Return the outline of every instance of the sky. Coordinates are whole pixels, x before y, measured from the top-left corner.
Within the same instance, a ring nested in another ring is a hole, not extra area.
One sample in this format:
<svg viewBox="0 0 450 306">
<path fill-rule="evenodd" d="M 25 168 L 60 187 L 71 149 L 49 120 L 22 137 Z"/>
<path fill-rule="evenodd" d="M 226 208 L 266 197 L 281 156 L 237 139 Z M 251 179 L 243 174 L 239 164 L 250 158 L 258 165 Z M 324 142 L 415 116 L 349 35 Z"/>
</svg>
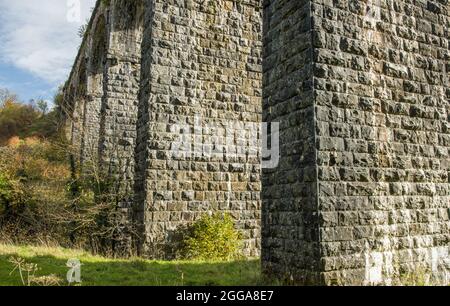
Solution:
<svg viewBox="0 0 450 306">
<path fill-rule="evenodd" d="M 95 4 L 95 0 L 41 0 L 37 1 L 29 0 L 0 0 L 0 87 L 8 89 L 18 95 L 21 101 L 27 102 L 31 99 L 43 99 L 51 101 L 58 87 L 66 81 L 77 53 L 81 40 L 78 34 L 78 29 L 89 19 L 92 8 Z"/>
</svg>

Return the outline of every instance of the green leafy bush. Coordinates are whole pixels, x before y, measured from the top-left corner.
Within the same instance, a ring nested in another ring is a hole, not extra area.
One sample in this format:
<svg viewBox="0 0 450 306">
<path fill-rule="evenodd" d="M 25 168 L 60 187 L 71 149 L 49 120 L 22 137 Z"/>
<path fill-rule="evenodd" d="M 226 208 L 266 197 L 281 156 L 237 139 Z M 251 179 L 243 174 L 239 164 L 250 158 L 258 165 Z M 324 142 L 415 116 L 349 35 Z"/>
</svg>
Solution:
<svg viewBox="0 0 450 306">
<path fill-rule="evenodd" d="M 213 215 L 205 215 L 196 222 L 187 228 L 183 238 L 180 257 L 187 259 L 202 260 L 229 260 L 238 257 L 241 252 L 241 233 L 235 229 L 233 218 L 228 214 L 223 214 L 217 213 Z"/>
</svg>

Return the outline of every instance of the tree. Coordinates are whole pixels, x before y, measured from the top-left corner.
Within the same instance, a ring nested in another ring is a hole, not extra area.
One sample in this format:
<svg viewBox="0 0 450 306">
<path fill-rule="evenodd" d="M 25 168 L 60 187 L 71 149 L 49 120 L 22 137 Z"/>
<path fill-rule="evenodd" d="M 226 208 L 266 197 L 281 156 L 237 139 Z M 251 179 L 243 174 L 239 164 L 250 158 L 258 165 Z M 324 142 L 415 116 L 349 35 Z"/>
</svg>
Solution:
<svg viewBox="0 0 450 306">
<path fill-rule="evenodd" d="M 32 100 L 27 104 L 20 102 L 15 95 L 6 89 L 1 89 L 0 94 L 0 145 L 6 144 L 8 140 L 16 136 L 20 138 L 34 137 L 43 138 L 54 138 L 58 137 L 58 123 L 59 119 L 58 114 L 58 104 L 61 103 L 59 94 L 55 98 L 56 107 L 50 111 L 47 101 L 41 99 L 36 101 Z"/>
<path fill-rule="evenodd" d="M 47 101 L 43 100 L 44 99 L 39 99 L 36 104 L 39 110 L 41 111 L 43 115 L 47 114 L 48 110 L 48 105 Z"/>
<path fill-rule="evenodd" d="M 4 142 L 8 140 L 14 136 L 25 137 L 29 136 L 29 129 L 38 119 L 40 115 L 31 105 L 27 105 L 11 99 L 7 99 L 3 104 L 0 109 L 0 142 L 4 143 Z"/>
<path fill-rule="evenodd" d="M 0 107 L 4 107 L 2 106 L 7 102 L 16 101 L 18 100 L 16 95 L 10 92 L 8 89 L 4 88 L 0 88 Z"/>
</svg>

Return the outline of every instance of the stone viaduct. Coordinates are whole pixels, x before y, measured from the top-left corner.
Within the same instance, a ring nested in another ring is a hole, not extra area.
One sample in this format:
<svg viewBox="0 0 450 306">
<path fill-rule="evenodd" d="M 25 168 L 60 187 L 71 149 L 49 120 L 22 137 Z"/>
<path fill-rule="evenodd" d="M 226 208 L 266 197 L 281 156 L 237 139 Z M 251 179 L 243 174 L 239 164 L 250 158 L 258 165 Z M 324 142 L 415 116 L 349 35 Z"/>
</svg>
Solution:
<svg viewBox="0 0 450 306">
<path fill-rule="evenodd" d="M 146 257 L 171 258 L 176 229 L 208 212 L 227 211 L 233 216 L 244 237 L 246 255 L 262 257 L 263 270 L 268 274 L 306 284 L 390 284 L 412 273 L 427 273 L 435 283 L 448 284 L 450 277 L 450 85 L 449 1 L 445 0 L 112 0 L 98 1 L 64 92 L 67 135 L 77 149 L 76 168 L 83 173 L 95 165 L 113 176 L 124 196 L 120 204 L 124 234 L 130 226 L 137 230 L 139 238 L 126 243 Z M 279 160 L 276 166 L 263 169 L 261 147 L 264 142 L 259 125 L 263 122 L 279 123 Z M 180 135 L 188 142 L 188 151 L 178 148 Z"/>
</svg>

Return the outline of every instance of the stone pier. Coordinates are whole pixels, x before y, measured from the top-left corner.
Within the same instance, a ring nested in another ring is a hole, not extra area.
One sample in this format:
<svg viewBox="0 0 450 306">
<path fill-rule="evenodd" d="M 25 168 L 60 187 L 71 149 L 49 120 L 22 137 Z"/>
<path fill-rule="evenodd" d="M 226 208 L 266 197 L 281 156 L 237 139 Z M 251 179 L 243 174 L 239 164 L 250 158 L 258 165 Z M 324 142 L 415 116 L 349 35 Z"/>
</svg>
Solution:
<svg viewBox="0 0 450 306">
<path fill-rule="evenodd" d="M 263 120 L 280 122 L 281 162 L 276 169 L 264 171 L 262 192 L 263 206 L 263 228 L 262 259 L 265 271 L 286 279 L 308 284 L 392 284 L 412 277 L 431 276 L 431 282 L 448 284 L 450 273 L 450 224 L 449 219 L 450 197 L 450 132 L 449 43 L 448 39 L 449 11 L 448 1 L 397 1 L 269 0 L 264 2 L 264 45 Z"/>
</svg>

